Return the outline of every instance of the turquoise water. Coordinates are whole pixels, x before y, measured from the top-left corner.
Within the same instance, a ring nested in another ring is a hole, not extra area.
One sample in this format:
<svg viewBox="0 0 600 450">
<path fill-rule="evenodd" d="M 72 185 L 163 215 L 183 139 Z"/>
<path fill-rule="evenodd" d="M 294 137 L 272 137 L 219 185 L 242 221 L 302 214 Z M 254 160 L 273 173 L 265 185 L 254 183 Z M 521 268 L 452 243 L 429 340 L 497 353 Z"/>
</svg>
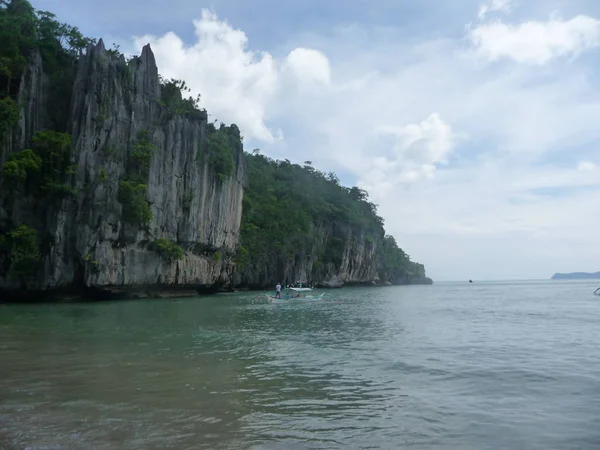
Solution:
<svg viewBox="0 0 600 450">
<path fill-rule="evenodd" d="M 598 449 L 600 445 L 600 297 L 593 296 L 595 282 L 543 282 L 450 283 L 425 286 L 344 289 L 327 292 L 331 300 L 315 304 L 267 305 L 255 292 L 190 299 L 44 305 L 0 305 L 0 449 L 319 449 L 323 448 L 498 449 Z"/>
</svg>

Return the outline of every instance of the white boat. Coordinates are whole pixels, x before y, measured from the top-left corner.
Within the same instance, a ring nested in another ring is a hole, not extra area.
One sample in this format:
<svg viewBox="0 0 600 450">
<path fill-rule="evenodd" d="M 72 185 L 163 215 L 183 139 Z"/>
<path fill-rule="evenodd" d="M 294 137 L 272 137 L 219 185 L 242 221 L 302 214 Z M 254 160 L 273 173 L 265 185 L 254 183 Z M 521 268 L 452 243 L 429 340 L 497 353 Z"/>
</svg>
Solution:
<svg viewBox="0 0 600 450">
<path fill-rule="evenodd" d="M 287 286 L 282 292 L 281 297 L 277 298 L 276 296 L 269 294 L 265 294 L 270 303 L 277 303 L 281 304 L 286 303 L 306 303 L 320 301 L 324 299 L 324 293 L 313 295 L 301 294 L 304 292 L 314 291 L 312 287 L 303 287 L 303 283 L 297 281 L 296 286 Z"/>
<path fill-rule="evenodd" d="M 265 294 L 270 303 L 278 304 L 301 303 L 307 303 L 316 302 L 320 301 L 324 299 L 324 293 L 316 295 L 307 295 L 302 296 L 300 295 L 293 295 L 285 294 L 278 298 L 270 294 Z"/>
</svg>

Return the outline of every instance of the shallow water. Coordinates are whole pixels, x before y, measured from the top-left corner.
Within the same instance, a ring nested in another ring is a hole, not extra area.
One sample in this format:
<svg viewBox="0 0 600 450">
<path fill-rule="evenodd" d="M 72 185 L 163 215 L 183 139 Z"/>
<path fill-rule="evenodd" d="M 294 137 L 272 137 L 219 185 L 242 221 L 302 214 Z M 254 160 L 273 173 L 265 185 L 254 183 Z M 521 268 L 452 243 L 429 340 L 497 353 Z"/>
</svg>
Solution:
<svg viewBox="0 0 600 450">
<path fill-rule="evenodd" d="M 432 286 L 345 289 L 326 292 L 330 299 L 323 303 L 291 305 L 266 305 L 256 293 L 224 295 L 183 300 L 153 300 L 82 304 L 0 305 L 0 449 L 259 449 L 383 448 L 440 449 L 600 449 L 600 298 L 591 295 L 597 285 L 587 282 L 524 282 L 514 283 L 437 284 Z"/>
</svg>

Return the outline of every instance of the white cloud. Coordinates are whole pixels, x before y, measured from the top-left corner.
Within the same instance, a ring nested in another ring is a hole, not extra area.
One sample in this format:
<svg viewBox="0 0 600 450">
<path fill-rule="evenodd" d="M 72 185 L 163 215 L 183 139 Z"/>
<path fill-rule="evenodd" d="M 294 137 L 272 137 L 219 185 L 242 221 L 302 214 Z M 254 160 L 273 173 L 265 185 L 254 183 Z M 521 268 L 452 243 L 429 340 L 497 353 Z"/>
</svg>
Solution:
<svg viewBox="0 0 600 450">
<path fill-rule="evenodd" d="M 494 12 L 500 12 L 507 13 L 511 12 L 513 5 L 513 0 L 488 0 L 487 2 L 481 5 L 479 11 L 478 15 L 479 19 L 484 19 L 487 14 Z"/>
<path fill-rule="evenodd" d="M 469 37 L 479 55 L 491 61 L 496 61 L 504 58 L 513 60 L 520 63 L 543 64 L 557 58 L 570 55 L 575 57 L 582 52 L 600 46 L 600 20 L 584 15 L 579 15 L 567 20 L 554 18 L 545 22 L 535 21 L 530 21 L 515 25 L 506 24 L 500 21 L 480 24 L 470 31 Z"/>
<path fill-rule="evenodd" d="M 329 62 L 326 56 L 321 52 L 317 50 L 302 48 L 296 48 L 289 53 L 285 61 L 285 69 L 301 82 L 329 84 L 331 80 L 331 76 Z"/>
<path fill-rule="evenodd" d="M 267 142 L 273 142 L 282 137 L 281 130 L 268 128 L 269 107 L 280 92 L 283 85 L 301 86 L 305 84 L 329 84 L 331 75 L 327 57 L 319 51 L 303 48 L 293 49 L 283 62 L 278 62 L 267 52 L 254 52 L 248 49 L 248 38 L 242 30 L 236 29 L 204 8 L 200 19 L 194 21 L 197 42 L 189 47 L 175 34 L 170 32 L 161 37 L 148 35 L 136 38 L 135 43 L 137 49 L 150 42 L 159 64 L 159 70 L 165 78 L 183 78 L 194 94 L 200 93 L 202 104 L 214 118 L 236 123 L 247 137 Z"/>
<path fill-rule="evenodd" d="M 400 126 L 392 126 L 388 125 L 376 127 L 375 132 L 382 135 L 392 135 L 395 139 L 392 157 L 365 158 L 365 166 L 369 168 L 362 176 L 359 182 L 362 187 L 370 192 L 374 197 L 379 198 L 389 192 L 396 184 L 404 182 L 413 182 L 424 179 L 429 179 L 434 176 L 437 164 L 444 164 L 454 145 L 455 137 L 451 127 L 441 119 L 438 113 L 434 113 L 419 123 Z"/>
<path fill-rule="evenodd" d="M 396 149 L 399 155 L 406 160 L 413 160 L 420 164 L 424 164 L 442 162 L 446 162 L 446 157 L 452 149 L 453 143 L 453 135 L 451 127 L 442 120 L 438 113 L 433 113 L 426 119 L 417 124 L 412 124 L 404 126 L 382 126 L 378 127 L 378 132 L 392 134 L 397 138 Z"/>
<path fill-rule="evenodd" d="M 587 161 L 581 161 L 578 165 L 578 170 L 582 172 L 587 172 L 595 170 L 596 166 L 594 163 Z"/>
</svg>

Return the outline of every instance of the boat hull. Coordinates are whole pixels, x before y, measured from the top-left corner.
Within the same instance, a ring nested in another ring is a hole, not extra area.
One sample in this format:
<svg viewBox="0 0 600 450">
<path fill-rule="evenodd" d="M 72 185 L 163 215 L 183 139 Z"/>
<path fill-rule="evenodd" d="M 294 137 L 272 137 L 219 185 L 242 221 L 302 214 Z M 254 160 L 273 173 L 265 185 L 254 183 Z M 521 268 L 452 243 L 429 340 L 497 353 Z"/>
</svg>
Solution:
<svg viewBox="0 0 600 450">
<path fill-rule="evenodd" d="M 289 296 L 284 296 L 280 298 L 267 294 L 265 294 L 270 303 L 278 304 L 299 303 L 309 303 L 321 301 L 324 299 L 324 293 L 318 295 L 312 296 L 295 297 Z"/>
</svg>

